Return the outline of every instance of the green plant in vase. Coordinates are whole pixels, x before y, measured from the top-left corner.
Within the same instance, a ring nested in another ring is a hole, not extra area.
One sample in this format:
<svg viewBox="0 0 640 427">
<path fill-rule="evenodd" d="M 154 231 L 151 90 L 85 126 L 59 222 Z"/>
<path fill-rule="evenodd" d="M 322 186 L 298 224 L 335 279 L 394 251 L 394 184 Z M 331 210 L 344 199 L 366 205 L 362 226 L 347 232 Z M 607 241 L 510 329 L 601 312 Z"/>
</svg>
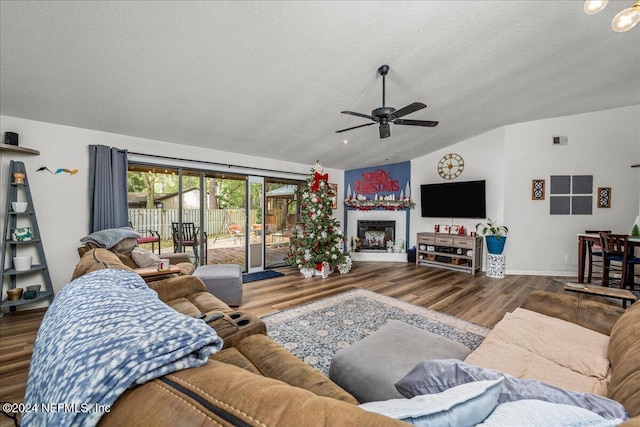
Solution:
<svg viewBox="0 0 640 427">
<path fill-rule="evenodd" d="M 487 223 L 480 223 L 476 224 L 476 231 L 484 235 L 487 242 L 487 251 L 492 254 L 502 254 L 509 230 L 507 226 L 499 225 L 494 221 L 487 217 Z"/>
</svg>

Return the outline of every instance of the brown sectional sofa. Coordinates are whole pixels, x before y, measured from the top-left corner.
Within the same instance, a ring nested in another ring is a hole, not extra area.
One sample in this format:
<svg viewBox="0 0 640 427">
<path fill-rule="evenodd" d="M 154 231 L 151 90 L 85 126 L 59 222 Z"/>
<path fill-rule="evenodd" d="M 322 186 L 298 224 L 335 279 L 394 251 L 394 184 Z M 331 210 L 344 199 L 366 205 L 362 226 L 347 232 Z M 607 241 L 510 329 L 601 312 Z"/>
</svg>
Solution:
<svg viewBox="0 0 640 427">
<path fill-rule="evenodd" d="M 264 323 L 258 318 L 248 313 L 232 309 L 209 293 L 203 283 L 195 276 L 178 276 L 147 284 L 157 292 L 160 299 L 181 313 L 192 316 L 202 312 L 210 314 L 216 311 L 222 312 L 224 317 L 211 323 L 220 337 L 224 339 L 224 349 L 212 355 L 206 365 L 177 372 L 130 389 L 119 398 L 108 413 L 100 421 L 100 425 L 249 425 L 253 426 L 276 425 L 319 425 L 390 426 L 407 424 L 358 408 L 355 398 L 328 379 L 267 337 Z M 104 249 L 94 249 L 84 254 L 73 274 L 74 278 L 104 268 L 130 269 L 114 253 Z"/>
<path fill-rule="evenodd" d="M 628 310 L 579 295 L 572 295 L 539 291 L 530 294 L 520 308 L 511 313 L 507 313 L 478 348 L 464 360 L 470 364 L 506 373 L 521 378 L 533 378 L 569 390 L 599 394 L 620 402 L 632 417 L 640 417 L 640 303 L 633 304 Z"/>
<path fill-rule="evenodd" d="M 100 420 L 101 425 L 235 425 L 266 426 L 271 425 L 390 426 L 407 424 L 358 408 L 356 399 L 320 373 L 305 364 L 266 336 L 266 328 L 260 319 L 248 313 L 232 309 L 207 292 L 203 283 L 194 276 L 180 276 L 149 283 L 160 299 L 178 311 L 190 316 L 203 312 L 221 311 L 225 316 L 211 324 L 225 341 L 224 348 L 212 356 L 204 366 L 176 372 L 127 390 Z M 623 404 L 632 416 L 640 416 L 640 304 L 636 304 L 626 311 L 577 296 L 534 291 L 521 307 L 555 318 L 562 319 L 610 336 L 608 354 L 612 366 L 608 395 Z M 73 276 L 78 277 L 89 272 L 104 268 L 129 269 L 109 250 L 97 249 L 84 254 Z M 640 425 L 640 417 L 624 424 Z"/>
</svg>

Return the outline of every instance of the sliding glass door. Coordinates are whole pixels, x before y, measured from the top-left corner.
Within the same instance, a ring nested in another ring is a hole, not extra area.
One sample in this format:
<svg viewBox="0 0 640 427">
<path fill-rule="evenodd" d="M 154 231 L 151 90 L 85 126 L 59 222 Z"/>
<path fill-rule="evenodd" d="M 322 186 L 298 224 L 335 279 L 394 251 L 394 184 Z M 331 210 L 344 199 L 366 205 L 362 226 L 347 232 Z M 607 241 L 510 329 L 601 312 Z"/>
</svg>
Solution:
<svg viewBox="0 0 640 427">
<path fill-rule="evenodd" d="M 247 180 L 249 199 L 249 206 L 247 218 L 247 226 L 248 236 L 246 240 L 248 253 L 248 272 L 255 272 L 264 270 L 264 220 L 263 204 L 264 196 L 264 177 L 249 176 Z"/>
<path fill-rule="evenodd" d="M 139 245 L 160 255 L 168 253 L 181 252 L 187 253 L 195 264 L 239 264 L 244 272 L 249 271 L 253 272 L 283 265 L 288 251 L 290 234 L 297 217 L 297 196 L 301 182 L 297 181 L 178 167 L 168 167 L 130 163 L 128 174 L 128 207 L 131 226 L 142 234 Z"/>
</svg>

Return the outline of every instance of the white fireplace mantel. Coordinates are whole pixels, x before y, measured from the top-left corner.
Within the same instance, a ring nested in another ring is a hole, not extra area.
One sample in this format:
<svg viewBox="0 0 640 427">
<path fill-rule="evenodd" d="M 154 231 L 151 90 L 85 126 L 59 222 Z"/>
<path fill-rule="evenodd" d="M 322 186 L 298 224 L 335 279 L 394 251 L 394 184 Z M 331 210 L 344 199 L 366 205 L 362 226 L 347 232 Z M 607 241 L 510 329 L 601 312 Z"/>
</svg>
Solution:
<svg viewBox="0 0 640 427">
<path fill-rule="evenodd" d="M 347 210 L 346 242 L 350 245 L 351 239 L 357 237 L 357 222 L 362 220 L 369 221 L 395 221 L 395 231 L 396 241 L 405 241 L 405 249 L 409 243 L 405 240 L 407 233 L 407 214 L 405 210 L 398 210 L 394 211 L 386 210 Z M 379 251 L 373 251 L 371 252 L 351 252 L 350 255 L 353 261 L 375 261 L 398 262 L 407 262 L 407 253 L 391 253 Z"/>
</svg>

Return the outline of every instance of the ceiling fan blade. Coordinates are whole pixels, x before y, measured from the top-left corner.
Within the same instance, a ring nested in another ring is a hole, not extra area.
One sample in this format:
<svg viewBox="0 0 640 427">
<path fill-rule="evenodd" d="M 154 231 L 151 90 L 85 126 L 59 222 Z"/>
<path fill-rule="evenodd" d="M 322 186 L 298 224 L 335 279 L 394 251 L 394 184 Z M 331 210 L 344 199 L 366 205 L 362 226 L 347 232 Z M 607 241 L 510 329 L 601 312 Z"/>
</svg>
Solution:
<svg viewBox="0 0 640 427">
<path fill-rule="evenodd" d="M 352 127 L 336 131 L 335 133 L 339 133 L 347 131 L 354 129 L 363 127 L 368 126 L 375 124 L 375 123 L 371 122 L 373 123 L 369 123 Z"/>
<path fill-rule="evenodd" d="M 369 119 L 377 122 L 379 119 L 376 117 L 360 113 L 348 111 L 341 111 L 341 113 L 351 115 Z"/>
<path fill-rule="evenodd" d="M 426 104 L 418 102 L 415 102 L 402 108 L 396 111 L 392 114 L 392 117 L 399 118 L 421 109 L 426 108 Z"/>
<path fill-rule="evenodd" d="M 392 123 L 402 125 L 423 126 L 428 127 L 433 127 L 437 126 L 439 122 L 437 121 L 412 120 L 397 119 Z"/>
<path fill-rule="evenodd" d="M 390 136 L 390 127 L 388 123 L 386 124 L 381 124 L 379 127 L 380 138 L 386 138 Z"/>
</svg>

